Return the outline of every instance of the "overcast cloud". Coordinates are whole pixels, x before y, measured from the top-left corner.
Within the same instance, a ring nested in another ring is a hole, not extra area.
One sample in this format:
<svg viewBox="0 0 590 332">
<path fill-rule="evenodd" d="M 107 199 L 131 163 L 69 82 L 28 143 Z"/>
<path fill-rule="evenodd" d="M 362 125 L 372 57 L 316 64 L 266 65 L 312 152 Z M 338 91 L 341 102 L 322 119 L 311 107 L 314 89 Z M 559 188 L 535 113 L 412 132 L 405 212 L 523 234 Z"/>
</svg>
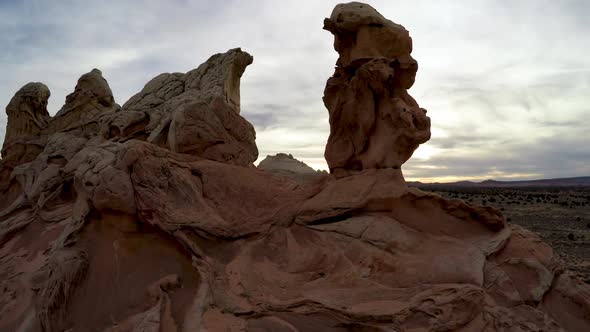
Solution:
<svg viewBox="0 0 590 332">
<path fill-rule="evenodd" d="M 148 80 L 162 72 L 185 72 L 196 67 L 213 54 L 239 47 L 255 56 L 242 79 L 242 114 L 255 125 L 261 158 L 279 152 L 290 153 L 316 168 L 326 168 L 322 153 L 329 131 L 327 112 L 321 100 L 326 79 L 332 74 L 337 55 L 332 48 L 332 35 L 322 29 L 323 21 L 338 1 L 236 1 L 109 1 L 0 1 L 0 104 L 5 107 L 14 93 L 27 82 L 40 81 L 48 85 L 52 94 L 49 105 L 50 113 L 55 114 L 74 87 L 78 76 L 96 67 L 102 70 L 120 104 L 139 91 Z M 425 181 L 466 179 L 517 179 L 590 175 L 590 26 L 590 0 L 562 1 L 531 0 L 399 1 L 367 1 L 388 18 L 405 26 L 414 40 L 414 56 L 420 64 L 416 85 L 409 91 L 428 112 L 433 124 L 433 138 L 417 150 L 413 159 L 403 166 L 406 178 Z M 0 141 L 4 136 L 6 115 L 0 112 Z"/>
</svg>

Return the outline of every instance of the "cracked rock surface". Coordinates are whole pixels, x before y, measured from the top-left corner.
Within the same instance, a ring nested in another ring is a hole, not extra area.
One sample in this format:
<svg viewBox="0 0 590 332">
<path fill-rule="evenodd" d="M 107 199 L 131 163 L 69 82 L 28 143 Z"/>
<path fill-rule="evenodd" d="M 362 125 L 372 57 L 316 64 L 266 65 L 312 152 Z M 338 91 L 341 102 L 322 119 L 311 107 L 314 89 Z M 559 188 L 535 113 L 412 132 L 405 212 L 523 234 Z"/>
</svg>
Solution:
<svg viewBox="0 0 590 332">
<path fill-rule="evenodd" d="M 429 120 L 405 90 L 413 83 L 415 69 L 408 32 L 363 3 L 338 4 L 325 26 L 335 35 L 339 58 L 335 76 L 329 79 L 325 99 L 330 114 L 331 134 L 326 155 L 333 174 L 316 181 L 304 183 L 251 166 L 257 155 L 254 128 L 239 113 L 239 79 L 253 57 L 238 49 L 215 55 L 192 72 L 159 75 L 120 108 L 112 98 L 108 85 L 97 69 L 83 76 L 61 112 L 51 119 L 46 110 L 49 89 L 40 83 L 31 83 L 19 90 L 7 108 L 9 124 L 0 170 L 0 331 L 131 331 L 136 332 L 237 331 L 590 331 L 590 288 L 562 267 L 551 248 L 530 231 L 507 223 L 500 212 L 489 207 L 474 206 L 407 187 L 400 166 L 429 135 Z"/>
</svg>

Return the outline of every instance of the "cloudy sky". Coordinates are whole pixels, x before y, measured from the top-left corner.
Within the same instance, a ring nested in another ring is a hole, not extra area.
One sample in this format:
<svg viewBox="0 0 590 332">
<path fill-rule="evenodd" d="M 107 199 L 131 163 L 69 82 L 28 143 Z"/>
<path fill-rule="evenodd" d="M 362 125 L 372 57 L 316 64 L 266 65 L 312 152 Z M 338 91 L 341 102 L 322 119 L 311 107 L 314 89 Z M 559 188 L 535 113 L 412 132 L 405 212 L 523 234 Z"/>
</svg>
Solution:
<svg viewBox="0 0 590 332">
<path fill-rule="evenodd" d="M 315 168 L 327 168 L 322 154 L 329 131 L 327 112 L 321 100 L 326 79 L 332 74 L 337 55 L 332 48 L 332 35 L 322 29 L 323 20 L 339 1 L 206 0 L 146 1 L 60 1 L 0 1 L 0 104 L 5 107 L 14 93 L 27 82 L 40 81 L 48 85 L 52 94 L 49 105 L 50 114 L 55 114 L 74 87 L 79 76 L 95 67 L 102 70 L 120 104 L 142 88 L 148 80 L 162 72 L 185 72 L 196 67 L 213 54 L 240 46 L 255 57 L 242 79 L 242 114 L 255 125 L 260 157 L 286 151 Z M 510 0 L 418 1 L 367 1 L 386 17 L 407 27 L 414 41 L 414 56 L 420 65 L 416 83 L 410 92 L 433 119 L 432 139 L 417 150 L 413 158 L 403 168 L 407 179 L 429 181 L 547 178 L 590 175 L 590 0 Z M 6 117 L 3 111 L 0 116 L 0 144 L 4 134 Z"/>
</svg>

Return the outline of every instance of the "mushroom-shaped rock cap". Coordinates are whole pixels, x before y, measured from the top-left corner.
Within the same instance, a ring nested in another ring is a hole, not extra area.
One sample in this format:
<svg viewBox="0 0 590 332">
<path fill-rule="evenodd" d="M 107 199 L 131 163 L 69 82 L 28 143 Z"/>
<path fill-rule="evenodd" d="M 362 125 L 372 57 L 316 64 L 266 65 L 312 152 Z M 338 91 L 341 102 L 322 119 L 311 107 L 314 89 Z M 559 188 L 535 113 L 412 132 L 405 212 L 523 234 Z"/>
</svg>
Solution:
<svg viewBox="0 0 590 332">
<path fill-rule="evenodd" d="M 45 84 L 37 82 L 32 82 L 27 84 L 17 91 L 6 108 L 6 113 L 8 117 L 8 121 L 4 143 L 5 146 L 19 137 L 32 136 L 38 135 L 42 129 L 46 126 L 47 122 L 50 117 L 47 108 L 48 100 L 50 96 L 50 90 Z"/>
<path fill-rule="evenodd" d="M 324 20 L 324 28 L 335 35 L 334 47 L 340 56 L 339 61 L 343 66 L 347 66 L 356 60 L 361 59 L 381 57 L 396 59 L 402 64 L 411 65 L 416 63 L 410 56 L 412 49 L 412 41 L 407 30 L 401 25 L 395 23 L 385 18 L 370 5 L 357 2 L 336 5 L 330 17 Z"/>
</svg>

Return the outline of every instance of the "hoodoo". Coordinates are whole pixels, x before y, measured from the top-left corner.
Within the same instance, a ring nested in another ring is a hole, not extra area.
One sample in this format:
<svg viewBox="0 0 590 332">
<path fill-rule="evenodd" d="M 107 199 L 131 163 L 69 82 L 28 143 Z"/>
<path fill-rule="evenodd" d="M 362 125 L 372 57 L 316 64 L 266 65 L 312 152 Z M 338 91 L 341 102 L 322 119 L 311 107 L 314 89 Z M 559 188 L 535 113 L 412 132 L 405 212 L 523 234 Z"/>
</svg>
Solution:
<svg viewBox="0 0 590 332">
<path fill-rule="evenodd" d="M 324 28 L 334 34 L 334 48 L 339 54 L 334 75 L 327 82 L 323 99 L 330 116 L 330 135 L 326 146 L 325 157 L 332 172 L 347 171 L 355 171 L 374 168 L 398 168 L 409 159 L 416 148 L 430 138 L 430 119 L 426 116 L 426 112 L 407 92 L 414 82 L 418 66 L 416 61 L 411 57 L 412 40 L 404 27 L 386 19 L 369 5 L 358 3 L 338 4 L 330 17 L 324 20 Z"/>
<path fill-rule="evenodd" d="M 550 248 L 531 232 L 506 222 L 500 211 L 426 193 L 406 185 L 400 166 L 430 137 L 430 120 L 407 91 L 414 81 L 417 68 L 408 31 L 385 18 L 367 4 L 353 3 L 337 5 L 324 27 L 333 34 L 339 57 L 334 75 L 327 82 L 324 101 L 330 115 L 330 135 L 325 154 L 332 173 L 318 181 L 300 182 L 253 167 L 258 154 L 253 126 L 240 115 L 239 80 L 253 57 L 237 48 L 217 55 L 189 73 L 162 74 L 148 82 L 142 90 L 119 108 L 99 69 L 83 75 L 61 111 L 51 119 L 46 109 L 49 90 L 42 83 L 30 83 L 20 90 L 7 107 L 8 127 L 0 167 L 0 331 L 175 331 L 590 331 L 590 287 L 565 270 Z"/>
</svg>

